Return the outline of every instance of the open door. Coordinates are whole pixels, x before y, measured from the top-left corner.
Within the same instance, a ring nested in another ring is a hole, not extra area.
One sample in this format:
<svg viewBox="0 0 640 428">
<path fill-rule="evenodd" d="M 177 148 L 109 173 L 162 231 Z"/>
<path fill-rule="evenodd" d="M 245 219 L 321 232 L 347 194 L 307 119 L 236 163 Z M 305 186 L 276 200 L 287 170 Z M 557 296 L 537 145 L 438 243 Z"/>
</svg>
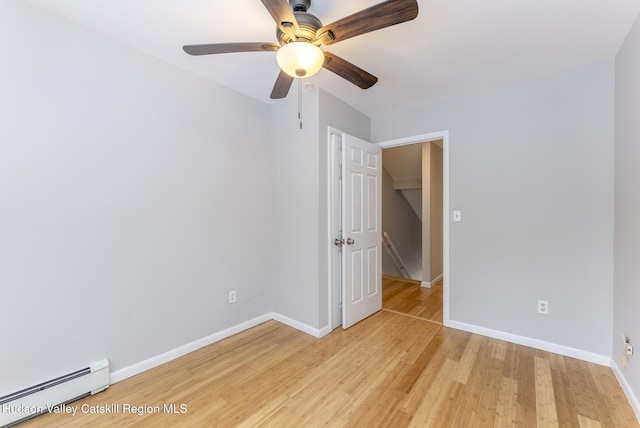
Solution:
<svg viewBox="0 0 640 428">
<path fill-rule="evenodd" d="M 344 240 L 342 250 L 342 325 L 345 329 L 378 311 L 382 308 L 381 269 L 381 147 L 343 133 L 342 144 L 342 236 Z"/>
</svg>

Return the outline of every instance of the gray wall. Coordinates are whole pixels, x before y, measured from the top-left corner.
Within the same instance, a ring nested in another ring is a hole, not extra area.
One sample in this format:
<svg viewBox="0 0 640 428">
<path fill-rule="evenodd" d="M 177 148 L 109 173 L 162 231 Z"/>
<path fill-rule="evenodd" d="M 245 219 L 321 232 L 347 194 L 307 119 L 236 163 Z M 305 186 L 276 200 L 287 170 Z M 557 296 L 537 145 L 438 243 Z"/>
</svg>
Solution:
<svg viewBox="0 0 640 428">
<path fill-rule="evenodd" d="M 628 335 L 638 350 L 640 339 L 640 312 L 637 307 L 640 302 L 640 193 L 638 187 L 640 180 L 640 77 L 640 21 L 637 21 L 629 34 L 616 59 L 615 146 L 615 195 L 614 310 L 613 343 L 612 354 L 615 362 L 620 365 L 620 357 L 623 351 L 621 335 Z M 640 356 L 629 357 L 629 366 L 622 370 L 636 397 L 640 397 Z"/>
<path fill-rule="evenodd" d="M 115 371 L 271 311 L 270 281 L 271 215 L 269 151 L 270 107 L 118 44 L 18 0 L 0 1 L 0 48 L 3 58 L 0 74 L 0 296 L 0 394 L 79 367 L 108 356 Z M 238 291 L 238 303 L 230 306 L 226 299 L 230 288 Z"/>
<path fill-rule="evenodd" d="M 319 159 L 318 124 L 319 99 L 318 90 L 304 92 L 302 112 L 303 128 L 299 129 L 297 97 L 290 97 L 272 106 L 272 145 L 271 160 L 273 172 L 273 232 L 274 240 L 271 246 L 273 257 L 273 307 L 275 312 L 315 328 L 319 328 L 319 252 L 317 239 L 319 232 Z M 295 85 L 291 90 L 296 91 Z"/>
<path fill-rule="evenodd" d="M 613 141 L 614 65 L 612 60 L 597 63 L 484 91 L 378 116 L 372 118 L 372 139 L 380 141 L 444 130 L 450 130 L 450 209 L 462 210 L 463 223 L 451 223 L 450 240 L 450 316 L 452 320 L 538 339 L 604 355 L 610 355 L 613 299 Z M 550 314 L 546 316 L 537 313 L 537 299 L 549 300 Z"/>
</svg>

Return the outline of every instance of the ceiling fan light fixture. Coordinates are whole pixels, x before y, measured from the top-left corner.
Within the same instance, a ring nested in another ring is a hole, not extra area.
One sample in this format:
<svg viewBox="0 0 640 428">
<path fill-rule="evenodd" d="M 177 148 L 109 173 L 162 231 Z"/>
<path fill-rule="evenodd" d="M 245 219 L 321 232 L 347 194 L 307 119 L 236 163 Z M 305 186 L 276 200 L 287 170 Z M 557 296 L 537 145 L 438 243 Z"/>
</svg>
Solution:
<svg viewBox="0 0 640 428">
<path fill-rule="evenodd" d="M 290 42 L 280 48 L 277 52 L 276 57 L 279 67 L 288 75 L 295 78 L 304 78 L 313 76 L 322 68 L 325 59 L 323 51 L 318 47 L 311 43 L 307 42 Z"/>
</svg>

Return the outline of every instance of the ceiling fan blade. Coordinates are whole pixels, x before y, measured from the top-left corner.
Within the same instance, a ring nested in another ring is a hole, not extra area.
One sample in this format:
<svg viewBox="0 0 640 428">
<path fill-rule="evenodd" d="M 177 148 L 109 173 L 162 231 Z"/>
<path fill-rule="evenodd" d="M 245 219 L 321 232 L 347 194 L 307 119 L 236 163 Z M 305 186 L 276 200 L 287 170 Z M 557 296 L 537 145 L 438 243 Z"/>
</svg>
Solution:
<svg viewBox="0 0 640 428">
<path fill-rule="evenodd" d="M 367 89 L 374 85 L 378 80 L 378 78 L 374 76 L 353 64 L 329 52 L 324 51 L 325 61 L 323 67 L 332 72 L 363 89 Z"/>
<path fill-rule="evenodd" d="M 280 71 L 270 97 L 272 99 L 281 99 L 286 97 L 292 85 L 294 78 L 290 76 L 283 71 Z"/>
<path fill-rule="evenodd" d="M 270 14 L 280 29 L 289 35 L 292 26 L 295 33 L 299 32 L 299 28 L 297 20 L 289 5 L 287 0 L 261 0 L 264 6 Z"/>
<path fill-rule="evenodd" d="M 331 38 L 323 44 L 329 45 L 356 36 L 394 25 L 408 21 L 416 18 L 418 14 L 418 5 L 416 0 L 389 0 L 361 11 L 341 19 L 333 23 L 320 28 L 316 33 L 319 39 L 325 32 L 330 32 Z"/>
<path fill-rule="evenodd" d="M 200 55 L 217 54 L 241 52 L 266 51 L 278 51 L 279 46 L 273 43 L 217 43 L 215 44 L 210 44 L 188 45 L 182 46 L 185 52 L 191 55 Z"/>
</svg>

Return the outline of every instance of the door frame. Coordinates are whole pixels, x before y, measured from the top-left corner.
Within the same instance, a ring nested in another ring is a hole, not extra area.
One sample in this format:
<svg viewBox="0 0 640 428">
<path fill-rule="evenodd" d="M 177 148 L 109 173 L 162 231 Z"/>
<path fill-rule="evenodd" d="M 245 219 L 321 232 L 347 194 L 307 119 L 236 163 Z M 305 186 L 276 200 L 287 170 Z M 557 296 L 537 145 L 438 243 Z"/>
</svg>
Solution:
<svg viewBox="0 0 640 428">
<path fill-rule="evenodd" d="M 450 151 L 449 130 L 417 135 L 374 143 L 380 145 L 383 149 L 388 148 L 406 145 L 433 141 L 442 140 L 443 150 L 443 325 L 449 328 L 450 322 L 450 222 L 450 199 L 449 195 L 450 189 L 449 183 L 450 167 L 449 155 Z"/>
<path fill-rule="evenodd" d="M 449 162 L 449 130 L 422 134 L 374 143 L 383 148 L 387 148 L 431 141 L 442 140 L 443 148 L 443 325 L 449 328 L 450 322 L 449 300 L 450 294 L 450 218 L 449 177 L 450 173 Z M 327 157 L 328 161 L 327 186 L 327 214 L 328 222 L 327 233 L 328 279 L 328 315 L 329 331 L 333 330 L 333 310 L 334 284 L 331 278 L 334 267 L 332 256 L 333 242 L 331 217 L 333 206 L 334 195 L 332 189 L 332 177 L 333 160 L 331 152 L 331 134 L 343 134 L 343 132 L 329 125 L 327 132 Z"/>
<path fill-rule="evenodd" d="M 336 294 L 335 290 L 336 286 L 336 278 L 334 270 L 338 268 L 341 261 L 334 257 L 335 246 L 333 242 L 336 237 L 333 234 L 334 204 L 341 195 L 336 195 L 335 188 L 333 181 L 335 176 L 336 168 L 336 160 L 340 161 L 340 157 L 336 158 L 333 151 L 332 135 L 340 135 L 341 139 L 344 133 L 336 128 L 328 126 L 327 131 L 327 158 L 328 162 L 327 175 L 327 208 L 328 206 L 327 217 L 328 221 L 327 228 L 327 234 L 328 252 L 327 256 L 328 264 L 328 316 L 329 332 L 338 327 L 342 324 L 342 314 L 340 309 L 334 314 L 335 299 L 341 299 L 341 294 Z M 340 272 L 339 278 L 342 278 Z"/>
</svg>

